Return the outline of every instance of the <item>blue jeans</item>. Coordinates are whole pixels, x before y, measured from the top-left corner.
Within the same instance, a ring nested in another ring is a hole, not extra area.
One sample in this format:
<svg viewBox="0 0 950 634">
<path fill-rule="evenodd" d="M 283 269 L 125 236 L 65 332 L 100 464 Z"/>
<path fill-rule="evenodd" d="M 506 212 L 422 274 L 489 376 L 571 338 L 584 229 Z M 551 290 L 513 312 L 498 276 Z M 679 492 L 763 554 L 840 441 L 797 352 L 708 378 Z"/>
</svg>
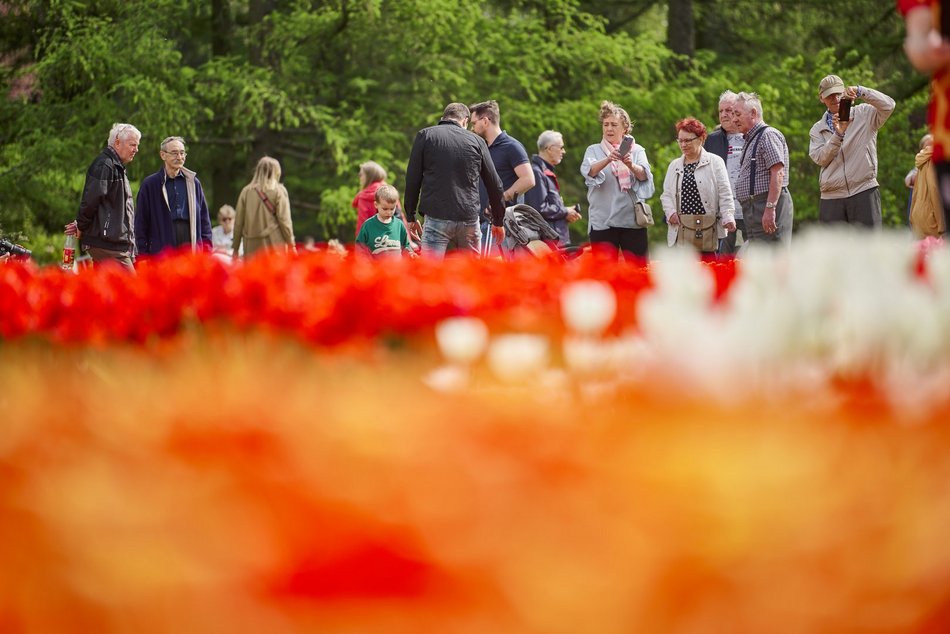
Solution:
<svg viewBox="0 0 950 634">
<path fill-rule="evenodd" d="M 422 240 L 422 254 L 440 259 L 444 258 L 446 251 L 451 248 L 467 251 L 470 255 L 479 256 L 480 231 L 478 218 L 467 221 L 457 221 L 445 220 L 427 216 L 423 227 Z"/>
</svg>

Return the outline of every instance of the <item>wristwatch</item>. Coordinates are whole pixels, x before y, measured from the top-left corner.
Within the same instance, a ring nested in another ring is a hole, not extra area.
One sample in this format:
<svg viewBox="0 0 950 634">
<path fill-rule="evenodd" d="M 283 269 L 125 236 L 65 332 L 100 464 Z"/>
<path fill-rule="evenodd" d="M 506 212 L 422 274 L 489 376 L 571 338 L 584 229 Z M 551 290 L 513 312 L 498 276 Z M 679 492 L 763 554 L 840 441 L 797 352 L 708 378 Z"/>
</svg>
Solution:
<svg viewBox="0 0 950 634">
<path fill-rule="evenodd" d="M 768 208 L 774 208 L 777 206 L 777 202 L 766 202 L 765 207 Z"/>
</svg>

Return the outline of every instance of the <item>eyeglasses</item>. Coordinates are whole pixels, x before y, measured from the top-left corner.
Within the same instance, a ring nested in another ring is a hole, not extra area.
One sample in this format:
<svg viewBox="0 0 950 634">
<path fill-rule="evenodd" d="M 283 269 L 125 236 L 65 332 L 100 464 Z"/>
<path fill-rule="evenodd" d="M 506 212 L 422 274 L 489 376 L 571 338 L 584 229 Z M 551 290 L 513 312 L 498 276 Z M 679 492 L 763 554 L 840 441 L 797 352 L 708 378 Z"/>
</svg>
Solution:
<svg viewBox="0 0 950 634">
<path fill-rule="evenodd" d="M 167 151 L 163 150 L 164 153 L 172 156 L 181 157 L 185 157 L 187 153 L 183 150 L 179 151 L 178 150 L 172 151 Z"/>
<path fill-rule="evenodd" d="M 677 138 L 677 143 L 682 145 L 683 144 L 687 144 L 691 143 L 699 138 L 698 136 L 694 136 L 694 137 L 687 139 L 681 138 Z"/>
</svg>

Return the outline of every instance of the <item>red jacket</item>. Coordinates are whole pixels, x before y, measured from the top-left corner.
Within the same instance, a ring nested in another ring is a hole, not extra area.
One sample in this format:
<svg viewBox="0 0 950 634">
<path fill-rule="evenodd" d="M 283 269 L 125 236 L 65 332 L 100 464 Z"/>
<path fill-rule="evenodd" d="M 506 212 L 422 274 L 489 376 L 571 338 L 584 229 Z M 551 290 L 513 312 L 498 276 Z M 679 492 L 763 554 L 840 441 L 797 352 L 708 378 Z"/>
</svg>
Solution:
<svg viewBox="0 0 950 634">
<path fill-rule="evenodd" d="M 375 194 L 377 189 L 386 183 L 383 181 L 378 181 L 370 184 L 357 194 L 352 203 L 352 207 L 357 210 L 357 218 L 355 231 L 355 235 L 358 235 L 362 224 L 370 217 L 376 214 L 375 204 Z"/>
</svg>

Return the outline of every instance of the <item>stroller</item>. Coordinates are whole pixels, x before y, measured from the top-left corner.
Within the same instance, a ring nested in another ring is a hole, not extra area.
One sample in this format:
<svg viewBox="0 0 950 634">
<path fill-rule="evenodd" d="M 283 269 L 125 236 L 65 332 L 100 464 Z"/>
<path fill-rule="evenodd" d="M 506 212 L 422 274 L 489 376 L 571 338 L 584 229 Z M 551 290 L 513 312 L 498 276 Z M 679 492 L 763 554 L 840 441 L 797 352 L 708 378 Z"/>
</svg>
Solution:
<svg viewBox="0 0 950 634">
<path fill-rule="evenodd" d="M 518 204 L 507 207 L 503 223 L 505 228 L 506 236 L 499 246 L 504 259 L 511 260 L 521 253 L 529 253 L 536 257 L 550 254 L 558 251 L 557 245 L 559 236 L 548 224 L 536 209 L 526 204 Z M 482 256 L 486 257 L 491 253 L 492 245 L 490 232 Z"/>
</svg>

